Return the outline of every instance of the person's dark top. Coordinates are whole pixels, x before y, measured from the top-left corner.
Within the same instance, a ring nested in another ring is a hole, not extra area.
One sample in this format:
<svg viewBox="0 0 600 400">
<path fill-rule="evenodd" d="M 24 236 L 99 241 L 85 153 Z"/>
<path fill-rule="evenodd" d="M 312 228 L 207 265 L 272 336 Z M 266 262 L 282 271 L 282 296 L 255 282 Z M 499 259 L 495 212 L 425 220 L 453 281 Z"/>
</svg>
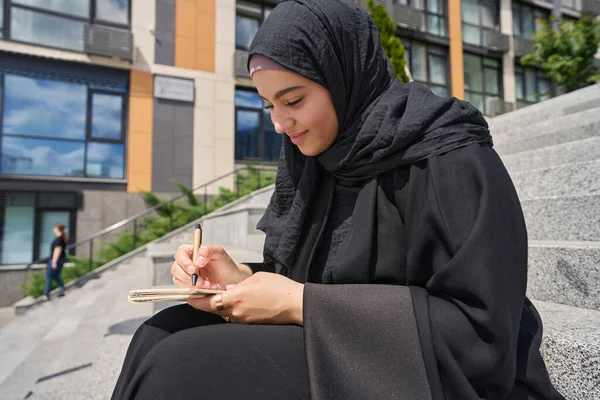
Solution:
<svg viewBox="0 0 600 400">
<path fill-rule="evenodd" d="M 303 306 L 305 347 L 312 399 L 367 399 L 563 399 L 551 383 L 539 350 L 543 325 L 532 303 L 525 297 L 527 276 L 527 233 L 519 200 L 509 175 L 492 146 L 491 136 L 482 113 L 470 104 L 452 97 L 440 98 L 419 83 L 403 84 L 394 78 L 389 60 L 383 52 L 376 26 L 365 10 L 348 0 L 282 0 L 262 25 L 250 45 L 250 57 L 259 53 L 330 91 L 340 129 L 334 144 L 317 157 L 307 157 L 284 135 L 274 194 L 258 228 L 266 232 L 264 260 L 275 271 L 305 284 Z M 351 216 L 337 215 L 336 180 L 353 183 L 359 188 Z M 333 256 L 329 236 L 341 227 L 346 237 L 337 243 Z M 325 263 L 317 262 L 322 253 L 328 255 Z M 331 222 L 349 219 L 348 226 Z M 310 282 L 320 275 L 324 284 Z"/>
<path fill-rule="evenodd" d="M 62 236 L 59 236 L 54 239 L 51 244 L 50 249 L 50 257 L 52 258 L 54 253 L 54 249 L 57 247 L 61 247 L 62 249 L 59 258 L 65 258 L 66 256 L 66 244 L 67 244 L 65 240 Z"/>
</svg>

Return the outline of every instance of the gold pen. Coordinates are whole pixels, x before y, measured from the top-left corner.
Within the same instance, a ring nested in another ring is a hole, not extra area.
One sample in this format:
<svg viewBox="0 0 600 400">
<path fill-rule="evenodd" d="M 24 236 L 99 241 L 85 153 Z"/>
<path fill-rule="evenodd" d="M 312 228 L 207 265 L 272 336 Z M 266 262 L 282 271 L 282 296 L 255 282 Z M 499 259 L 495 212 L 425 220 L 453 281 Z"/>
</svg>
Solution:
<svg viewBox="0 0 600 400">
<path fill-rule="evenodd" d="M 202 229 L 200 224 L 196 224 L 194 230 L 194 238 L 193 251 L 192 260 L 194 264 L 198 256 L 199 250 L 201 246 L 202 242 Z M 196 273 L 192 275 L 192 286 L 195 286 L 197 282 L 198 276 L 197 272 Z"/>
</svg>

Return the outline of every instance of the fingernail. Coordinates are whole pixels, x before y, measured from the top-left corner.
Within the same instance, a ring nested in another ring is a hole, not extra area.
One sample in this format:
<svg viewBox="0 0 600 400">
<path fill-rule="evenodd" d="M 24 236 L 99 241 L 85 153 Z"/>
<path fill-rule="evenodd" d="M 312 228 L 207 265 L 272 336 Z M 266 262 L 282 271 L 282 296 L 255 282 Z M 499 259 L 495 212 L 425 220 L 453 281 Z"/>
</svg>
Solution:
<svg viewBox="0 0 600 400">
<path fill-rule="evenodd" d="M 191 265 L 190 265 L 186 267 L 187 271 L 191 274 L 197 273 L 196 272 L 196 267 Z"/>
<path fill-rule="evenodd" d="M 232 289 L 237 285 L 235 284 L 229 284 L 227 285 L 226 286 L 226 290 L 228 290 Z"/>
<path fill-rule="evenodd" d="M 204 266 L 206 264 L 206 260 L 205 257 L 201 256 L 198 256 L 195 263 L 199 266 Z"/>
</svg>

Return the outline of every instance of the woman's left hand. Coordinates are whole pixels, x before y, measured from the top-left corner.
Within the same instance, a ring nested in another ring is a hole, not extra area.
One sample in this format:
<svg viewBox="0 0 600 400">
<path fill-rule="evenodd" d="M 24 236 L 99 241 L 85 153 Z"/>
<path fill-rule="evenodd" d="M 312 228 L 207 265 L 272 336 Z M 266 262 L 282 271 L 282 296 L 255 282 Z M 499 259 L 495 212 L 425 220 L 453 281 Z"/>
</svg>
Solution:
<svg viewBox="0 0 600 400">
<path fill-rule="evenodd" d="M 302 315 L 304 285 L 278 274 L 263 272 L 258 272 L 235 285 L 228 285 L 226 292 L 221 294 L 224 309 L 220 311 L 217 308 L 218 295 L 195 299 L 189 299 L 188 303 L 194 308 L 224 316 L 231 317 L 234 322 L 253 324 L 292 324 L 303 325 L 303 313 Z"/>
<path fill-rule="evenodd" d="M 56 270 L 57 268 L 57 261 L 52 261 L 52 269 Z"/>
</svg>

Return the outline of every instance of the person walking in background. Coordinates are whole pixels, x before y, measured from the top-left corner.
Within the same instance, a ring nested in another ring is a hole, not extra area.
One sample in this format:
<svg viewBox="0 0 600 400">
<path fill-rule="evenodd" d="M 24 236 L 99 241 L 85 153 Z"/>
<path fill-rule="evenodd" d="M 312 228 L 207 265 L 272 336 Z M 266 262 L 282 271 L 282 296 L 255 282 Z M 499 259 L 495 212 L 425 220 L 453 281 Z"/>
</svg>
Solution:
<svg viewBox="0 0 600 400">
<path fill-rule="evenodd" d="M 56 238 L 52 241 L 50 249 L 50 258 L 47 265 L 46 272 L 46 278 L 44 292 L 44 299 L 49 301 L 49 296 L 52 284 L 52 280 L 55 280 L 60 288 L 60 292 L 59 297 L 64 296 L 65 292 L 64 284 L 60 276 L 62 271 L 63 266 L 66 260 L 66 246 L 68 241 L 65 229 L 65 225 L 62 223 L 56 223 L 53 229 Z"/>
</svg>

